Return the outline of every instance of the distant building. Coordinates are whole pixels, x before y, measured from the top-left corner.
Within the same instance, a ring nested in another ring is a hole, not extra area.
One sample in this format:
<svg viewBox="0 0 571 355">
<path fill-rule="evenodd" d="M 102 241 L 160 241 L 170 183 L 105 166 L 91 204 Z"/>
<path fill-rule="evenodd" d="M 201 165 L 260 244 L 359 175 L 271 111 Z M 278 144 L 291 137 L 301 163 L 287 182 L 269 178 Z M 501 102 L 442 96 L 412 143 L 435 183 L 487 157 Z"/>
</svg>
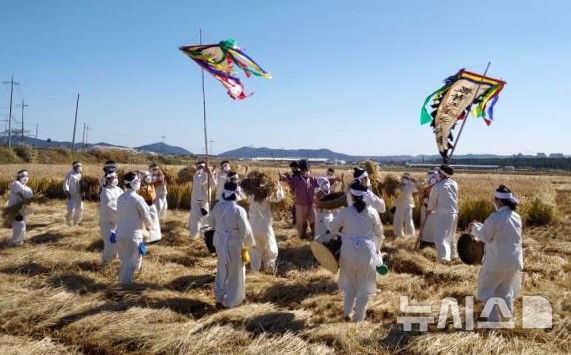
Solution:
<svg viewBox="0 0 571 355">
<path fill-rule="evenodd" d="M 544 153 L 537 153 L 536 156 L 538 158 L 547 158 L 547 155 Z"/>
<path fill-rule="evenodd" d="M 549 156 L 549 158 L 564 158 L 564 154 L 560 153 L 551 153 Z"/>
</svg>

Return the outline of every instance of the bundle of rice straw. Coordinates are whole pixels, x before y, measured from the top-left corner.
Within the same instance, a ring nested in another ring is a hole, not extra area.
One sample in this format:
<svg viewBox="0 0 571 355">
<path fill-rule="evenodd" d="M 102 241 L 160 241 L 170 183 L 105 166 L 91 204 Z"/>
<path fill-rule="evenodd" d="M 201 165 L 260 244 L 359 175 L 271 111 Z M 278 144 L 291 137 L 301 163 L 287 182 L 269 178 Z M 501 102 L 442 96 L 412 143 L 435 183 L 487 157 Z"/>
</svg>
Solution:
<svg viewBox="0 0 571 355">
<path fill-rule="evenodd" d="M 379 169 L 377 163 L 371 160 L 366 160 L 364 168 L 368 173 L 371 184 L 371 190 L 378 196 L 382 195 L 383 188 L 383 184 L 381 180 Z"/>
<path fill-rule="evenodd" d="M 400 187 L 401 183 L 399 179 L 393 175 L 388 174 L 385 178 L 382 184 L 382 190 L 385 197 L 397 197 L 400 191 L 399 187 Z"/>
<path fill-rule="evenodd" d="M 36 202 L 41 203 L 47 201 L 47 198 L 43 196 L 36 196 L 25 200 L 15 205 L 8 207 L 4 207 L 2 210 L 2 216 L 3 224 L 5 228 L 11 228 L 11 224 L 18 215 L 22 213 L 27 214 L 31 212 L 28 206 L 32 203 Z"/>
<path fill-rule="evenodd" d="M 241 182 L 241 187 L 245 194 L 249 196 L 253 196 L 254 200 L 258 202 L 261 202 L 268 198 L 271 194 L 277 192 L 277 179 L 270 177 L 268 174 L 255 170 L 247 174 L 247 175 Z"/>
</svg>

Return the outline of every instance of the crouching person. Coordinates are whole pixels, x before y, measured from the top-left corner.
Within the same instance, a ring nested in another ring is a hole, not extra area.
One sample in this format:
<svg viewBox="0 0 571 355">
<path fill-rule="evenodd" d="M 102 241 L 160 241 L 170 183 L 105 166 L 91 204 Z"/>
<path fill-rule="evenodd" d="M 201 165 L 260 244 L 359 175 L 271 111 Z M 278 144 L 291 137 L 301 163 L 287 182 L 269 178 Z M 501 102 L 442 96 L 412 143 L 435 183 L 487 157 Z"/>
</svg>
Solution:
<svg viewBox="0 0 571 355">
<path fill-rule="evenodd" d="M 215 229 L 214 239 L 218 260 L 214 291 L 217 305 L 229 308 L 239 305 L 245 298 L 245 263 L 249 262 L 249 257 L 247 249 L 255 245 L 255 242 L 245 209 L 236 204 L 238 186 L 234 182 L 229 182 L 224 185 L 221 201 L 215 205 L 208 217 L 210 225 Z"/>
<path fill-rule="evenodd" d="M 143 198 L 137 194 L 141 184 L 136 172 L 130 172 L 125 175 L 124 182 L 127 190 L 118 198 L 117 207 L 118 220 L 117 227 L 117 248 L 121 264 L 119 278 L 119 282 L 123 284 L 131 284 L 135 272 L 139 269 L 142 262 L 142 258 L 146 250 L 143 240 L 143 227 L 152 227 L 152 221 L 149 213 L 149 209 Z"/>
<path fill-rule="evenodd" d="M 517 296 L 521 287 L 521 271 L 523 267 L 522 238 L 522 223 L 520 215 L 516 211 L 518 202 L 506 186 L 500 185 L 493 195 L 493 203 L 496 209 L 485 221 L 483 225 L 479 223 L 473 223 L 472 230 L 476 237 L 485 243 L 485 250 L 484 257 L 480 271 L 477 289 L 478 299 L 485 303 L 491 298 L 500 298 L 504 300 L 510 312 L 510 319 L 513 315 L 513 301 Z M 495 306 L 488 318 L 489 321 L 497 321 L 501 319 Z"/>
<path fill-rule="evenodd" d="M 376 294 L 376 268 L 382 264 L 382 259 L 379 249 L 384 237 L 383 230 L 379 215 L 375 209 L 364 201 L 368 193 L 367 186 L 358 181 L 352 184 L 349 192 L 352 198 L 353 204 L 342 209 L 334 218 L 330 225 L 330 232 L 341 236 L 342 240 L 340 259 L 339 288 L 344 292 L 344 312 L 345 320 L 350 320 L 353 313 L 353 320 L 358 321 L 364 320 L 369 297 Z"/>
<path fill-rule="evenodd" d="M 17 179 L 9 185 L 9 194 L 8 207 L 18 208 L 14 206 L 22 205 L 28 199 L 32 198 L 33 194 L 31 188 L 27 186 L 28 179 L 29 179 L 27 170 L 22 170 L 17 173 Z M 12 229 L 12 237 L 10 241 L 10 245 L 18 246 L 22 244 L 26 236 L 26 207 L 21 207 L 11 223 Z"/>
</svg>

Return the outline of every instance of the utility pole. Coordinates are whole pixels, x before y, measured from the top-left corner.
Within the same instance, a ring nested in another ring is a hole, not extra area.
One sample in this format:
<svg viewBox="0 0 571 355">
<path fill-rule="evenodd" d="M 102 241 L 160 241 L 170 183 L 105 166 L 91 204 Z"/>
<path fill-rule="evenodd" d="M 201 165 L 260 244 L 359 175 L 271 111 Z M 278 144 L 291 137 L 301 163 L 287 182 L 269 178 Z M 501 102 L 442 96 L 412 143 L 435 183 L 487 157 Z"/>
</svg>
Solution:
<svg viewBox="0 0 571 355">
<path fill-rule="evenodd" d="M 38 136 L 38 128 L 39 124 L 37 123 L 36 122 L 35 131 L 35 137 L 37 140 Z"/>
<path fill-rule="evenodd" d="M 83 125 L 82 138 L 82 147 L 85 147 L 86 137 L 86 124 L 84 121 Z"/>
<path fill-rule="evenodd" d="M 161 143 L 162 141 L 161 150 L 161 154 L 164 155 L 164 147 L 166 135 L 165 137 L 164 133 L 163 131 L 163 135 L 161 137 Z"/>
<path fill-rule="evenodd" d="M 79 98 L 80 96 L 78 92 L 76 103 L 75 116 L 74 121 L 74 125 L 71 150 L 72 160 L 75 147 L 75 138 L 76 134 L 77 118 L 78 108 Z"/>
<path fill-rule="evenodd" d="M 11 79 L 8 83 L 8 81 L 2 82 L 5 84 L 11 84 L 10 95 L 9 118 L 8 129 L 8 146 L 10 150 L 12 147 L 11 141 L 12 135 L 11 123 L 12 115 L 12 109 L 13 91 L 14 85 L 19 85 L 19 83 L 18 82 L 14 82 L 14 74 L 13 74 Z"/>
<path fill-rule="evenodd" d="M 90 128 L 87 124 L 86 126 L 85 141 L 85 143 L 86 147 L 89 143 L 88 136 Z"/>
<path fill-rule="evenodd" d="M 25 107 L 27 107 L 30 105 L 25 104 L 23 97 L 22 99 L 22 103 L 21 105 L 17 105 L 17 107 L 21 107 L 21 143 L 23 144 L 25 143 L 24 130 L 24 111 Z"/>
</svg>

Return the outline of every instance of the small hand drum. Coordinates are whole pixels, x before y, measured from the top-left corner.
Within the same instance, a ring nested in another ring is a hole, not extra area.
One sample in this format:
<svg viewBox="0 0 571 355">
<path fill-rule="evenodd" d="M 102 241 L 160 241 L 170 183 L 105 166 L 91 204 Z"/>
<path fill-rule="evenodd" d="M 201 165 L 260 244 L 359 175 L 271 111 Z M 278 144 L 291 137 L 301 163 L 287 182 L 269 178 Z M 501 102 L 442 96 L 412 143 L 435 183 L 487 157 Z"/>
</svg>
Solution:
<svg viewBox="0 0 571 355">
<path fill-rule="evenodd" d="M 484 243 L 476 239 L 472 234 L 464 233 L 458 240 L 457 245 L 457 249 L 460 259 L 466 264 L 470 265 L 481 264 L 484 254 Z"/>
<path fill-rule="evenodd" d="M 337 273 L 339 266 L 339 261 L 342 241 L 340 237 L 329 233 L 327 233 L 317 237 L 314 241 L 311 242 L 310 247 L 314 256 L 318 261 L 322 267 L 334 274 Z"/>
</svg>

